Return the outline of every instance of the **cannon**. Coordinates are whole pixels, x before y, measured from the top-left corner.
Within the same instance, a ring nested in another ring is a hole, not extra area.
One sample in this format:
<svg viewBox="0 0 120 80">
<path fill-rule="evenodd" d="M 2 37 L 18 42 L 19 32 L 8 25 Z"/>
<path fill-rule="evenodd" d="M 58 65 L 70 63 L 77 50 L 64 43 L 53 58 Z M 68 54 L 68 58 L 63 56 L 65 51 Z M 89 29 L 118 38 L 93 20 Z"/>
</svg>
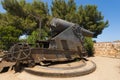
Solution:
<svg viewBox="0 0 120 80">
<path fill-rule="evenodd" d="M 37 40 L 35 45 L 37 46 L 35 47 L 31 47 L 30 44 L 26 43 L 18 43 L 12 46 L 8 52 L 5 55 L 3 59 L 4 60 L 11 62 L 15 62 L 14 66 L 14 70 L 16 71 L 20 71 L 21 67 L 21 64 L 28 64 L 29 66 L 33 66 L 37 63 L 39 63 L 41 65 L 45 65 L 45 63 L 59 62 L 62 61 L 70 61 L 79 58 L 84 58 L 87 54 L 87 53 L 84 47 L 84 36 L 91 37 L 95 36 L 94 35 L 94 33 L 81 27 L 77 24 L 70 22 L 57 18 L 53 18 L 51 22 L 50 21 L 51 33 L 51 38 L 45 41 L 41 41 Z"/>
</svg>

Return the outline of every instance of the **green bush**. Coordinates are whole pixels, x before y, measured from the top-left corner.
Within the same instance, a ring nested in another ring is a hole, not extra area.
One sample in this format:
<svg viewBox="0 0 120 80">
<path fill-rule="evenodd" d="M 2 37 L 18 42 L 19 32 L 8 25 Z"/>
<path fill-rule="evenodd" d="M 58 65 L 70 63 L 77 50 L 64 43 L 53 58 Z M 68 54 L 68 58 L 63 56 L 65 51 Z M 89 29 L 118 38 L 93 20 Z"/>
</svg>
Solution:
<svg viewBox="0 0 120 80">
<path fill-rule="evenodd" d="M 14 43 L 19 42 L 19 36 L 21 35 L 22 31 L 18 29 L 14 28 L 16 27 L 10 26 L 0 26 L 0 49 L 7 50 L 11 47 Z"/>
<path fill-rule="evenodd" d="M 84 45 L 86 50 L 88 54 L 88 56 L 94 56 L 94 47 L 93 49 L 94 41 L 93 43 L 92 38 L 86 37 L 85 38 L 85 44 Z"/>
</svg>

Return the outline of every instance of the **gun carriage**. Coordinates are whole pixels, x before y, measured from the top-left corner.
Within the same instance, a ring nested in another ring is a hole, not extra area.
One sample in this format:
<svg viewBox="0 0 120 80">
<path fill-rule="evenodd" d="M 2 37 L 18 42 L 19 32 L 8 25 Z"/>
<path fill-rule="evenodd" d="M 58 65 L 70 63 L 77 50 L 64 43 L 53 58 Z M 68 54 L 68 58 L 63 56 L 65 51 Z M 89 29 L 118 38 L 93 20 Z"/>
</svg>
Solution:
<svg viewBox="0 0 120 80">
<path fill-rule="evenodd" d="M 42 66 L 45 61 L 48 62 L 65 61 L 69 61 L 73 60 L 77 58 L 82 58 L 87 55 L 87 53 L 84 47 L 84 36 L 91 37 L 93 37 L 93 32 L 91 32 L 81 27 L 77 24 L 60 19 L 56 18 L 53 18 L 50 24 L 52 36 L 52 38 L 48 40 L 44 41 L 36 41 L 36 47 L 32 48 L 29 44 L 25 43 L 18 43 L 14 45 L 10 48 L 10 50 L 5 56 L 3 59 L 4 60 L 12 62 L 16 62 L 15 67 L 15 71 L 19 71 L 21 69 L 19 68 L 21 63 L 26 63 L 33 66 L 36 64 L 34 63 L 40 63 Z"/>
</svg>

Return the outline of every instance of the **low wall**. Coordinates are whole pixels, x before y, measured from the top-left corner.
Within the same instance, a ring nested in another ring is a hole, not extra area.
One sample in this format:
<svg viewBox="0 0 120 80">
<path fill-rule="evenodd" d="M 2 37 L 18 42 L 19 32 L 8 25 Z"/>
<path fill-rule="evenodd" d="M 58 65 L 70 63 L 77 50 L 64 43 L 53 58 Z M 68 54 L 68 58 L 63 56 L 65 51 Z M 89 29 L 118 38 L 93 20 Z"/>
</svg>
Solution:
<svg viewBox="0 0 120 80">
<path fill-rule="evenodd" d="M 117 41 L 113 42 L 100 42 L 94 43 L 94 51 L 96 57 L 97 55 L 100 56 L 104 56 L 111 57 L 120 58 L 120 41 Z"/>
</svg>

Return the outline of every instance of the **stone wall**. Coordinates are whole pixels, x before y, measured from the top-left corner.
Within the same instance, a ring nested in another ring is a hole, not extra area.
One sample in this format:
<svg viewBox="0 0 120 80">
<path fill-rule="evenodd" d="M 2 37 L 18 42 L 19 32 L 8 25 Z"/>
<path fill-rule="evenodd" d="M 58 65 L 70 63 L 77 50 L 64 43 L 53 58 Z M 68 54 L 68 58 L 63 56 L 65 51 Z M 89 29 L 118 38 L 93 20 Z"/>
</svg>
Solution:
<svg viewBox="0 0 120 80">
<path fill-rule="evenodd" d="M 104 56 L 111 57 L 120 58 L 120 41 L 117 41 L 113 42 L 100 42 L 94 43 L 94 51 L 96 57 L 97 55 L 100 56 Z"/>
</svg>

